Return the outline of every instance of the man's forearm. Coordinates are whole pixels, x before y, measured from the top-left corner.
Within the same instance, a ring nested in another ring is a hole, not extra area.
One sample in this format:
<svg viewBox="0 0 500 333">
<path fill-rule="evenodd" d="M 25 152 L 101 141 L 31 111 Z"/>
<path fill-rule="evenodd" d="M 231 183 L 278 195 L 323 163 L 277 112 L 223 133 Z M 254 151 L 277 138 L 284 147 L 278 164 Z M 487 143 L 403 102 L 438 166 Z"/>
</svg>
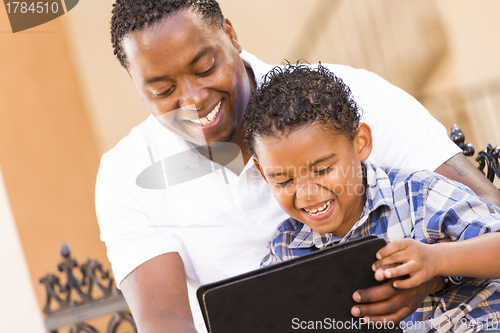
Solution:
<svg viewBox="0 0 500 333">
<path fill-rule="evenodd" d="M 138 324 L 138 332 L 143 333 L 197 333 L 192 320 L 189 320 L 186 318 L 177 314 L 170 313 L 164 312 L 160 312 L 155 315 L 151 316 L 148 320 L 143 320 L 139 326 Z"/>
<path fill-rule="evenodd" d="M 196 333 L 195 327 L 190 309 L 184 267 L 180 256 L 176 253 L 166 253 L 149 260 L 138 267 L 121 282 L 120 286 L 140 333 L 177 333 L 181 332 Z"/>
<path fill-rule="evenodd" d="M 465 185 L 472 189 L 479 197 L 500 207 L 500 191 L 476 168 L 471 164 L 463 154 L 459 153 L 451 158 L 436 169 L 435 172 Z"/>
</svg>

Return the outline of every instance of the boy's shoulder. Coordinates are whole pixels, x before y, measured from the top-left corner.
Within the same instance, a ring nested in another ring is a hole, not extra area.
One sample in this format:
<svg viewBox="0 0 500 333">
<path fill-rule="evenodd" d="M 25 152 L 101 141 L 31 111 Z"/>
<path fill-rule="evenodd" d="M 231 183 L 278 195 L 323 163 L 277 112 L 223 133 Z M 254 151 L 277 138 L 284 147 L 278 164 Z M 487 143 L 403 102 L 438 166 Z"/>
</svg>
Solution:
<svg viewBox="0 0 500 333">
<path fill-rule="evenodd" d="M 276 229 L 273 236 L 272 235 L 273 242 L 279 242 L 283 241 L 283 239 L 290 236 L 293 240 L 297 234 L 301 231 L 304 224 L 298 221 L 291 217 L 289 218 L 281 222 Z"/>
<path fill-rule="evenodd" d="M 472 190 L 466 186 L 458 182 L 454 181 L 434 172 L 427 170 L 420 170 L 404 169 L 389 167 L 378 167 L 367 163 L 375 171 L 377 183 L 380 187 L 382 175 L 387 176 L 386 181 L 390 182 L 390 187 L 394 190 L 401 187 L 405 187 L 409 191 L 413 192 L 425 189 L 431 191 L 437 186 L 443 185 L 450 188 L 457 188 L 458 190 L 468 192 L 469 194 L 473 194 Z"/>
</svg>

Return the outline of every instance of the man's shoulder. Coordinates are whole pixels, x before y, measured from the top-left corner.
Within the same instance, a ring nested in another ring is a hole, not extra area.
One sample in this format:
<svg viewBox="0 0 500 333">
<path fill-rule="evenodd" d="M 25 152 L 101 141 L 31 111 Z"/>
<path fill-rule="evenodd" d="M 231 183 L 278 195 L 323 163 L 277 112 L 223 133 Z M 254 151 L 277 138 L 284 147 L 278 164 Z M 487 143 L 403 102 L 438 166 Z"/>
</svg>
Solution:
<svg viewBox="0 0 500 333">
<path fill-rule="evenodd" d="M 118 162 L 122 163 L 126 161 L 134 161 L 138 158 L 148 157 L 151 158 L 151 153 L 158 153 L 158 151 L 168 149 L 174 150 L 179 140 L 175 134 L 165 129 L 160 128 L 161 126 L 151 114 L 146 120 L 131 129 L 130 133 L 124 137 L 112 148 L 102 155 L 101 165 L 108 163 Z"/>
<path fill-rule="evenodd" d="M 357 79 L 361 76 L 374 76 L 378 77 L 377 75 L 367 70 L 363 69 L 354 68 L 348 65 L 325 63 L 321 62 L 322 66 L 326 67 L 338 77 L 342 79 L 346 84 L 355 85 L 357 84 Z M 240 55 L 243 61 L 251 67 L 254 72 L 257 83 L 260 83 L 261 79 L 270 71 L 277 66 L 282 66 L 277 64 L 275 65 L 265 63 L 254 55 L 244 50 L 243 50 Z M 312 67 L 317 67 L 319 63 L 312 64 L 308 65 Z"/>
</svg>

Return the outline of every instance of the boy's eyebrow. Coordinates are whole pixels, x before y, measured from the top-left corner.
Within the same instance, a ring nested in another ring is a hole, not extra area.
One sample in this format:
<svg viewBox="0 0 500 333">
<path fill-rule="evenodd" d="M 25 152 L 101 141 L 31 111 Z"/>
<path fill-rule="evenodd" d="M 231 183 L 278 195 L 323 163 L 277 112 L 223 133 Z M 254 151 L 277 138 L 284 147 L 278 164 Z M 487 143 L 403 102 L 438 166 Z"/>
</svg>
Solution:
<svg viewBox="0 0 500 333">
<path fill-rule="evenodd" d="M 214 49 L 213 48 L 212 46 L 206 46 L 208 47 L 204 47 L 201 51 L 196 54 L 194 58 L 189 61 L 188 66 L 188 67 L 193 65 L 198 61 L 205 55 Z M 148 79 L 145 80 L 145 84 L 149 84 L 154 83 L 160 81 L 164 81 L 169 79 L 169 77 L 167 76 L 157 76 L 159 77 L 155 77 Z"/>
<path fill-rule="evenodd" d="M 337 155 L 334 152 L 333 154 L 326 156 L 314 161 L 310 164 L 309 165 L 310 167 L 320 163 L 328 160 L 332 158 Z M 268 174 L 266 174 L 266 178 L 274 178 L 285 175 L 286 176 L 288 176 L 288 172 L 280 171 L 277 172 Z"/>
<path fill-rule="evenodd" d="M 285 175 L 288 175 L 288 173 L 281 171 L 273 173 L 269 174 L 266 174 L 266 178 L 274 178 Z"/>
<path fill-rule="evenodd" d="M 328 160 L 332 158 L 336 155 L 334 152 L 333 154 L 326 156 L 314 161 L 309 165 L 311 166 L 315 166 L 315 165 Z"/>
</svg>

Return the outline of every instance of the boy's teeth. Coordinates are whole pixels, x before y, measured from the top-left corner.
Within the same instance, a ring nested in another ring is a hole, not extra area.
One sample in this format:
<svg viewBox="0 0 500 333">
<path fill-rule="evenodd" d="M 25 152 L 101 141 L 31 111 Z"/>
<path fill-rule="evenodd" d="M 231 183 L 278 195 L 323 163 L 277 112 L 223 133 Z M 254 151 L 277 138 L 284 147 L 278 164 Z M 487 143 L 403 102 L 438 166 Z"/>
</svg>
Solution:
<svg viewBox="0 0 500 333">
<path fill-rule="evenodd" d="M 305 209 L 303 210 L 312 215 L 318 215 L 322 213 L 330 206 L 333 201 L 333 199 L 326 203 L 321 207 L 318 209 L 311 209 L 303 208 Z"/>
<path fill-rule="evenodd" d="M 221 100 L 206 117 L 200 118 L 201 119 L 197 120 L 198 119 L 190 120 L 194 123 L 198 125 L 204 126 L 210 124 L 216 117 L 220 109 L 221 104 Z"/>
</svg>

